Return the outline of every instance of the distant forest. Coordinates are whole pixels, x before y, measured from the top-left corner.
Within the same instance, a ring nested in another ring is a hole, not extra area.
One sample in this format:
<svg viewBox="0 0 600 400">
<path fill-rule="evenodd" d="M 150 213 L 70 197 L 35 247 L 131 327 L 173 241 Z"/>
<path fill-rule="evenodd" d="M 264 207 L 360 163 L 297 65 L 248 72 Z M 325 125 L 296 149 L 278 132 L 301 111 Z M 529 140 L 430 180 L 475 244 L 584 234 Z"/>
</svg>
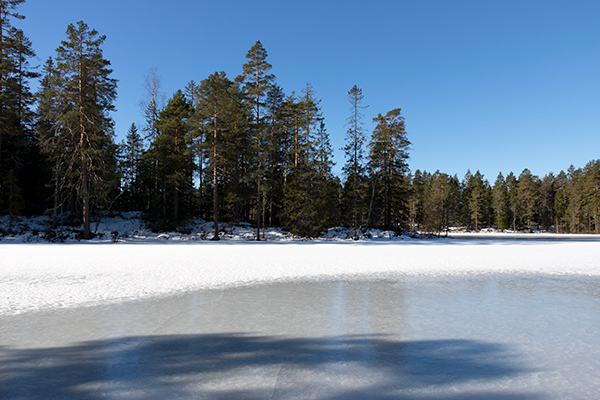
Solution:
<svg viewBox="0 0 600 400">
<path fill-rule="evenodd" d="M 487 227 L 517 230 L 540 229 L 559 232 L 599 232 L 598 216 L 600 208 L 600 160 L 590 161 L 585 167 L 539 178 L 526 169 L 519 174 L 498 175 L 492 186 L 479 172 L 468 172 L 463 179 L 440 172 L 409 171 L 409 142 L 400 108 L 384 110 L 373 119 L 376 128 L 368 134 L 363 127 L 364 96 L 359 86 L 350 87 L 343 177 L 334 176 L 331 144 L 315 89 L 308 83 L 298 92 L 285 93 L 277 84 L 260 40 L 249 50 L 240 75 L 232 79 L 219 70 L 198 83 L 192 81 L 167 99 L 161 91 L 161 80 L 155 68 L 145 77 L 145 93 L 140 93 L 145 121 L 142 127 L 132 123 L 123 142 L 116 144 L 112 117 L 118 86 L 101 48 L 105 38 L 82 22 L 70 25 L 54 56 L 47 60 L 39 73 L 29 63 L 35 55 L 31 41 L 11 22 L 22 17 L 15 9 L 25 0 L 0 0 L 0 215 L 51 215 L 55 223 L 69 215 L 83 225 L 81 238 L 92 238 L 90 222 L 98 216 L 118 211 L 142 211 L 149 226 L 156 231 L 181 229 L 194 216 L 213 221 L 217 232 L 222 221 L 255 223 L 258 241 L 264 226 L 282 226 L 299 235 L 312 238 L 332 226 L 346 226 L 357 230 L 375 228 L 399 232 L 404 230 L 442 232 L 457 226 L 477 231 Z M 39 78 L 39 91 L 32 94 L 29 83 Z"/>
</svg>

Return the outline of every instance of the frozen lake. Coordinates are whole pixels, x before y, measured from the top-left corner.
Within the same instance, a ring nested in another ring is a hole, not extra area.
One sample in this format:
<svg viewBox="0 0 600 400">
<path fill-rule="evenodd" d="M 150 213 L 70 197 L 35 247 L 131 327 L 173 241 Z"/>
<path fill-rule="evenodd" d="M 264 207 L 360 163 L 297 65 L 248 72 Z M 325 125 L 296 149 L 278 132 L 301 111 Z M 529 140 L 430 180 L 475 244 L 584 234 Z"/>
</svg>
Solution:
<svg viewBox="0 0 600 400">
<path fill-rule="evenodd" d="M 467 275 L 406 276 L 392 273 L 374 278 L 281 283 L 193 291 L 183 295 L 85 307 L 33 311 L 14 315 L 0 315 L 0 399 L 350 399 L 493 399 L 600 399 L 600 277 L 584 275 L 555 275 L 539 273 L 482 273 Z"/>
</svg>

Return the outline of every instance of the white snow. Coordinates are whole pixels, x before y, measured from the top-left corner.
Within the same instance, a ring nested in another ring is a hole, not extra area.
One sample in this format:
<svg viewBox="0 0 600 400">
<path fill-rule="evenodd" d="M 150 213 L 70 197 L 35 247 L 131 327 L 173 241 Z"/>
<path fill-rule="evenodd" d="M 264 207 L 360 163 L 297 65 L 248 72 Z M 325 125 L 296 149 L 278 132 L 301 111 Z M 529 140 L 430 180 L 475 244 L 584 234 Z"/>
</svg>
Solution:
<svg viewBox="0 0 600 400">
<path fill-rule="evenodd" d="M 527 273 L 600 275 L 600 241 L 592 240 L 598 236 L 541 234 L 529 235 L 484 233 L 477 235 L 453 233 L 453 237 L 471 238 L 475 240 L 418 240 L 373 229 L 359 241 L 350 240 L 354 233 L 344 228 L 332 228 L 317 240 L 305 241 L 279 229 L 268 229 L 265 234 L 266 242 L 254 243 L 255 228 L 247 224 L 224 225 L 220 243 L 208 241 L 212 236 L 212 224 L 201 220 L 193 221 L 183 232 L 154 233 L 145 228 L 139 213 L 126 213 L 112 218 L 103 218 L 97 226 L 93 224 L 98 236 L 89 242 L 77 241 L 75 232 L 79 227 L 58 229 L 62 243 L 49 243 L 48 238 L 48 217 L 22 219 L 10 225 L 7 216 L 0 219 L 0 276 L 0 314 L 17 314 L 36 310 L 112 303 L 205 289 L 298 280 L 356 279 L 390 275 L 458 275 L 482 273 Z M 507 240 L 534 237 L 541 240 Z M 579 240 L 545 240 L 558 238 Z"/>
<path fill-rule="evenodd" d="M 35 310 L 119 302 L 204 289 L 297 280 L 325 280 L 337 278 L 354 279 L 393 275 L 425 275 L 444 274 L 454 276 L 482 273 L 527 273 L 600 275 L 600 242 L 556 241 L 450 240 L 452 239 L 422 241 L 416 240 L 392 241 L 293 242 L 187 241 L 123 242 L 113 243 L 109 241 L 80 244 L 12 244 L 6 241 L 0 242 L 0 314 L 17 314 Z"/>
</svg>

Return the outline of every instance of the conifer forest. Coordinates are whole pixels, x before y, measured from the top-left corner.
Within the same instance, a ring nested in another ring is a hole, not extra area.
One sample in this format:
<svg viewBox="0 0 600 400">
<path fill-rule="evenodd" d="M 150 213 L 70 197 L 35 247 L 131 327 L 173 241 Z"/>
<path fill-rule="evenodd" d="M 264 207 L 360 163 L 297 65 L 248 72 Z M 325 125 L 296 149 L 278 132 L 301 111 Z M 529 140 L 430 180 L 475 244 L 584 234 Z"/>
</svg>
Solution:
<svg viewBox="0 0 600 400">
<path fill-rule="evenodd" d="M 53 56 L 36 69 L 32 64 L 36 53 L 25 32 L 12 26 L 15 20 L 22 18 L 17 9 L 24 0 L 0 0 L 0 215 L 50 215 L 57 224 L 60 216 L 69 216 L 82 225 L 82 239 L 92 238 L 91 224 L 98 216 L 120 211 L 141 211 L 152 230 L 161 231 L 177 229 L 196 216 L 213 222 L 217 232 L 223 222 L 247 222 L 255 225 L 258 241 L 263 227 L 280 226 L 303 237 L 315 237 L 328 227 L 344 226 L 359 230 L 373 227 L 385 230 L 443 232 L 454 226 L 476 231 L 486 228 L 600 233 L 600 160 L 592 160 L 585 166 L 539 177 L 526 170 L 489 179 L 472 170 L 461 178 L 441 172 L 411 171 L 408 165 L 410 142 L 401 109 L 378 110 L 368 118 L 364 110 L 368 102 L 357 84 L 347 90 L 348 107 L 342 176 L 332 174 L 333 151 L 316 89 L 309 84 L 291 93 L 278 85 L 265 49 L 259 40 L 248 51 L 238 77 L 229 77 L 219 70 L 197 82 L 192 80 L 168 99 L 161 93 L 161 79 L 155 68 L 146 75 L 144 93 L 140 93 L 145 123 L 141 126 L 131 123 L 124 140 L 117 144 L 112 117 L 118 82 L 112 76 L 111 64 L 102 53 L 105 37 L 82 21 L 69 25 Z M 364 130 L 367 118 L 375 123 L 372 133 Z M 30 87 L 34 80 L 38 83 L 35 94 Z"/>
</svg>

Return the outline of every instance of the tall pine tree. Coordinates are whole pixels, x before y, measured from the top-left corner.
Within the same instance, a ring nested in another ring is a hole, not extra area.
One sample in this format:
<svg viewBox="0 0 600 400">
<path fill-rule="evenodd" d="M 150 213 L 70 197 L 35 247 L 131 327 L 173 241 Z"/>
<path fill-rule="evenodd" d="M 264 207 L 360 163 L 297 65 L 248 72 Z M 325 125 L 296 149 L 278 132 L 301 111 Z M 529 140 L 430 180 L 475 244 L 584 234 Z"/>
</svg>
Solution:
<svg viewBox="0 0 600 400">
<path fill-rule="evenodd" d="M 44 100 L 42 117 L 46 123 L 53 124 L 53 129 L 42 131 L 45 146 L 54 147 L 48 150 L 61 165 L 61 173 L 55 173 L 54 180 L 63 179 L 63 174 L 72 174 L 78 199 L 81 205 L 83 229 L 82 236 L 86 240 L 92 237 L 90 228 L 91 198 L 94 194 L 99 200 L 104 198 L 106 187 L 101 183 L 114 173 L 115 147 L 113 141 L 113 122 L 108 113 L 114 109 L 113 103 L 116 97 L 116 80 L 111 77 L 110 62 L 104 58 L 101 46 L 106 38 L 80 20 L 76 25 L 70 24 L 67 29 L 67 38 L 56 50 L 56 66 L 51 63 L 46 64 L 48 82 L 42 85 L 40 95 Z M 55 134 L 56 138 L 48 137 L 48 134 Z"/>
<path fill-rule="evenodd" d="M 264 112 L 260 110 L 264 105 L 264 99 L 274 79 L 274 75 L 268 73 L 272 67 L 266 60 L 268 55 L 261 42 L 257 41 L 248 52 L 246 56 L 248 61 L 243 66 L 243 74 L 237 78 L 238 82 L 242 83 L 244 88 L 252 103 L 253 109 L 252 133 L 255 144 L 256 154 L 256 191 L 257 189 L 256 202 L 257 240 L 260 240 L 261 218 L 261 197 L 262 199 L 261 184 L 264 166 L 263 145 L 265 133 Z"/>
<path fill-rule="evenodd" d="M 0 213 L 7 212 L 12 216 L 26 207 L 31 211 L 34 204 L 40 204 L 40 193 L 39 176 L 44 176 L 39 170 L 42 166 L 38 147 L 32 131 L 33 115 L 31 108 L 33 97 L 29 87 L 29 80 L 38 76 L 29 65 L 29 60 L 35 56 L 31 43 L 21 30 L 12 26 L 11 19 L 23 19 L 24 17 L 16 12 L 16 7 L 25 0 L 0 0 Z"/>
<path fill-rule="evenodd" d="M 214 231 L 213 240 L 219 240 L 219 176 L 223 174 L 226 158 L 222 151 L 225 144 L 223 138 L 224 132 L 230 130 L 232 125 L 232 115 L 235 102 L 234 89 L 234 84 L 226 76 L 225 72 L 221 71 L 213 74 L 201 82 L 197 90 L 198 102 L 198 111 L 199 119 L 205 133 L 207 153 L 210 161 L 210 168 L 212 177 L 213 199 L 213 215 Z"/>
<path fill-rule="evenodd" d="M 348 99 L 351 105 L 350 110 L 350 116 L 347 120 L 348 129 L 346 135 L 346 144 L 344 148 L 346 161 L 343 171 L 346 176 L 345 195 L 347 202 L 350 202 L 347 207 L 351 216 L 351 226 L 357 230 L 362 222 L 362 203 L 364 195 L 363 184 L 362 185 L 364 170 L 363 160 L 364 158 L 364 147 L 366 140 L 362 123 L 363 114 L 360 111 L 368 106 L 363 106 L 364 96 L 361 89 L 355 85 L 348 91 Z M 358 239 L 358 229 L 356 235 Z"/>
</svg>

